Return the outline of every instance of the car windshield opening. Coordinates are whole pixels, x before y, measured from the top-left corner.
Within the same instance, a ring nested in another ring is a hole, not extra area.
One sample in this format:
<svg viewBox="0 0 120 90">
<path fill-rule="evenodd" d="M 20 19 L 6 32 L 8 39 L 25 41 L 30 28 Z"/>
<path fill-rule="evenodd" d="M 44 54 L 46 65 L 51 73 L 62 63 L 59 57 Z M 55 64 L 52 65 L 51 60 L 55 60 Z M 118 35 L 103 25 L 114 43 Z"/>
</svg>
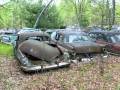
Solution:
<svg viewBox="0 0 120 90">
<path fill-rule="evenodd" d="M 89 41 L 90 40 L 88 36 L 86 35 L 74 34 L 73 34 L 66 36 L 66 37 L 64 41 L 67 43 L 79 42 L 84 41 Z"/>
<path fill-rule="evenodd" d="M 113 43 L 115 43 L 120 42 L 120 35 L 114 35 L 110 37 L 112 38 L 111 39 Z"/>
</svg>

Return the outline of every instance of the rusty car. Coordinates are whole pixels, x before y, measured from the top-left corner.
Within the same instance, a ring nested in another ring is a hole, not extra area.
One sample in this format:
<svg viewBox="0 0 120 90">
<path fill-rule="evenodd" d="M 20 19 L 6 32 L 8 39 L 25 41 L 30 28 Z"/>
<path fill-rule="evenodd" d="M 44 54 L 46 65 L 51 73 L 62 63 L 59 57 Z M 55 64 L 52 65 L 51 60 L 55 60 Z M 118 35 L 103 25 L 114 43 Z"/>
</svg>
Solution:
<svg viewBox="0 0 120 90">
<path fill-rule="evenodd" d="M 22 70 L 26 72 L 35 71 L 46 70 L 58 68 L 63 67 L 69 66 L 70 64 L 69 58 L 69 54 L 66 52 L 62 50 L 64 49 L 55 44 L 51 42 L 50 38 L 48 34 L 43 32 L 28 32 L 26 33 L 22 33 L 18 35 L 16 42 L 16 44 L 14 44 L 14 52 L 15 56 L 20 63 L 21 66 L 20 66 Z"/>
<path fill-rule="evenodd" d="M 104 53 L 104 45 L 99 45 L 91 40 L 87 35 L 85 32 L 83 32 L 75 30 L 61 30 L 63 31 L 59 31 L 53 32 L 54 33 L 50 36 L 52 36 L 51 38 L 53 41 L 54 42 L 59 45 L 65 48 L 67 48 L 65 49 L 69 52 L 70 58 L 70 59 L 75 60 L 81 61 L 83 58 L 92 58 L 92 57 L 97 55 L 95 54 L 99 54 Z"/>
<path fill-rule="evenodd" d="M 110 31 L 92 31 L 88 33 L 90 34 L 89 35 L 93 40 L 93 41 L 97 43 L 105 46 L 106 52 L 113 54 L 120 54 L 120 32 Z"/>
</svg>

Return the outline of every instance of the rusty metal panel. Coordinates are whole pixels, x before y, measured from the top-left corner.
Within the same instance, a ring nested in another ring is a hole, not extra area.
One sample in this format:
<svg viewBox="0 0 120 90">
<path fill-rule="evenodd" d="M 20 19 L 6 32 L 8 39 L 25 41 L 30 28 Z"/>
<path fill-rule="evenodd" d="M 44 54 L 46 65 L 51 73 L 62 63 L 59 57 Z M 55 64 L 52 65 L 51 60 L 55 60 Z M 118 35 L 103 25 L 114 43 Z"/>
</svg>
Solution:
<svg viewBox="0 0 120 90">
<path fill-rule="evenodd" d="M 58 55 L 59 57 L 60 53 L 58 49 L 59 48 L 53 47 L 44 42 L 40 42 L 35 40 L 27 40 L 25 41 L 21 44 L 20 45 L 19 47 L 22 52 L 35 57 L 40 59 L 49 61 L 50 60 L 55 59 Z"/>
</svg>

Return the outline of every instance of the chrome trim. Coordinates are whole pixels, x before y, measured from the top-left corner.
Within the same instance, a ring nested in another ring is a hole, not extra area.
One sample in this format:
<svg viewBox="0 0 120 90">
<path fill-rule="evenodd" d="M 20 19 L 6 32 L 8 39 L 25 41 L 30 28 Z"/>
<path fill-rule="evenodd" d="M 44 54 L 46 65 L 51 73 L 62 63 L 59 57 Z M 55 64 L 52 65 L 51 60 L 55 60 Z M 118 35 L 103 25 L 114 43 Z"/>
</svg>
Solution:
<svg viewBox="0 0 120 90">
<path fill-rule="evenodd" d="M 43 66 L 21 66 L 21 69 L 26 72 L 32 71 L 45 70 L 54 69 L 62 67 L 69 66 L 70 64 L 71 63 L 61 62 L 63 63 L 56 64 L 45 66 L 41 67 Z"/>
</svg>

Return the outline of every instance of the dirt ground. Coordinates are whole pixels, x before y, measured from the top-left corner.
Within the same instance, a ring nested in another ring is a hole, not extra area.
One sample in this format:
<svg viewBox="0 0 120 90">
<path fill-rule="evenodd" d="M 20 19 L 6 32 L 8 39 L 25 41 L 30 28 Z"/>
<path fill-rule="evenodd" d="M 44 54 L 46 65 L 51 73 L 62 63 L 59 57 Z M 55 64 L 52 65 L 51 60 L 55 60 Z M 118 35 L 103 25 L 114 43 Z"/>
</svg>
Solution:
<svg viewBox="0 0 120 90">
<path fill-rule="evenodd" d="M 60 69 L 42 73 L 37 73 L 37 72 L 33 74 L 26 74 L 21 71 L 19 67 L 19 65 L 17 61 L 11 58 L 7 58 L 2 56 L 0 56 L 0 90 L 120 90 L 120 59 L 119 57 L 109 56 L 109 58 L 105 59 L 103 66 L 104 66 L 104 70 L 103 75 L 100 75 L 100 70 L 99 65 L 97 61 L 95 61 L 91 63 L 86 63 L 82 62 L 76 65 L 77 64 L 73 64 L 68 68 Z"/>
</svg>

